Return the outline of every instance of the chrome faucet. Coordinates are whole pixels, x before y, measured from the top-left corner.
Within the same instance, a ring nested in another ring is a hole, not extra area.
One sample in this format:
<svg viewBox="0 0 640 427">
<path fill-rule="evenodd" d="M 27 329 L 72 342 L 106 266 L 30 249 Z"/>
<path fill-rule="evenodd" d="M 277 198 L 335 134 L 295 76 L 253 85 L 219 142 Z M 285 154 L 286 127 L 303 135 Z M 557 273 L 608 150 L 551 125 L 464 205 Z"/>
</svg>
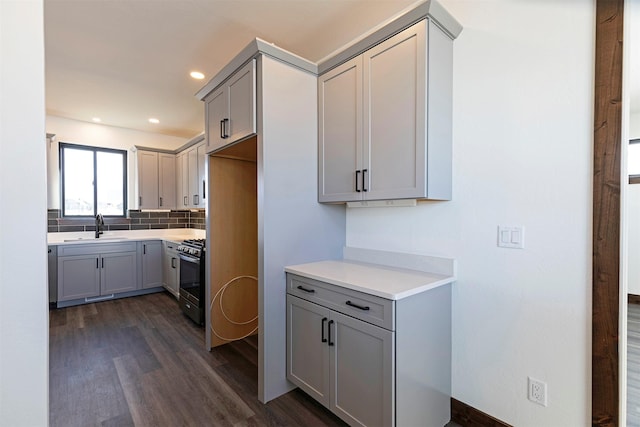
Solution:
<svg viewBox="0 0 640 427">
<path fill-rule="evenodd" d="M 95 218 L 95 238 L 99 238 L 100 234 L 103 234 L 104 224 L 103 214 L 97 214 Z"/>
</svg>

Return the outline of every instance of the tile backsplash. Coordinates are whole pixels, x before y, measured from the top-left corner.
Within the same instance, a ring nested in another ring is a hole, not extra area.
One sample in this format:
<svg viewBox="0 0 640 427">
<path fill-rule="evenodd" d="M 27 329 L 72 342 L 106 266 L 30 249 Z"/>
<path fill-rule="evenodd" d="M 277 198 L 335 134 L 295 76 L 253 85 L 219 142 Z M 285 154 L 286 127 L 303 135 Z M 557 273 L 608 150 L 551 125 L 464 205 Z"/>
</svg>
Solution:
<svg viewBox="0 0 640 427">
<path fill-rule="evenodd" d="M 204 210 L 191 210 L 151 211 L 129 210 L 127 218 L 115 217 L 104 217 L 105 226 L 104 231 L 129 230 L 160 229 L 191 228 L 200 229 L 205 230 L 205 214 Z M 48 209 L 48 232 L 64 232 L 95 231 L 95 223 L 93 218 L 61 218 L 61 210 L 57 209 Z"/>
</svg>

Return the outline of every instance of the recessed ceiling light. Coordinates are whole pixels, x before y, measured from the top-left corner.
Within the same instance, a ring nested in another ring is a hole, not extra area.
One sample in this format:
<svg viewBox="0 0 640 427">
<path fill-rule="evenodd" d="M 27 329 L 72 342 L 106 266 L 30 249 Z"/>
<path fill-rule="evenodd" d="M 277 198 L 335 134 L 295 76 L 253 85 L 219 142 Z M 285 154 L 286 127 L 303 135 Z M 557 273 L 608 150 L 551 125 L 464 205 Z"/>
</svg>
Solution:
<svg viewBox="0 0 640 427">
<path fill-rule="evenodd" d="M 199 80 L 204 79 L 204 74 L 198 71 L 192 71 L 190 74 L 191 77 Z"/>
<path fill-rule="evenodd" d="M 92 118 L 92 121 L 98 123 L 102 122 L 101 121 L 101 119 L 97 117 Z"/>
<path fill-rule="evenodd" d="M 160 122 L 157 118 L 149 118 L 148 120 L 150 123 L 157 124 Z"/>
</svg>

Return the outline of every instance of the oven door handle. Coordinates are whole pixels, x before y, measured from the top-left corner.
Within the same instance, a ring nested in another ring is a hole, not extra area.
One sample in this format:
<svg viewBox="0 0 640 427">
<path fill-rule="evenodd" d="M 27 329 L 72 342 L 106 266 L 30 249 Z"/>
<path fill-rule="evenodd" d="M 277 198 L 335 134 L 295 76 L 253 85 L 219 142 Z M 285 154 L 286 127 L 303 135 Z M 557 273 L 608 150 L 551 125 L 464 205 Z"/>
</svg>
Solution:
<svg viewBox="0 0 640 427">
<path fill-rule="evenodd" d="M 184 261 L 197 264 L 200 262 L 199 258 L 196 258 L 182 253 L 178 253 L 179 258 Z"/>
</svg>

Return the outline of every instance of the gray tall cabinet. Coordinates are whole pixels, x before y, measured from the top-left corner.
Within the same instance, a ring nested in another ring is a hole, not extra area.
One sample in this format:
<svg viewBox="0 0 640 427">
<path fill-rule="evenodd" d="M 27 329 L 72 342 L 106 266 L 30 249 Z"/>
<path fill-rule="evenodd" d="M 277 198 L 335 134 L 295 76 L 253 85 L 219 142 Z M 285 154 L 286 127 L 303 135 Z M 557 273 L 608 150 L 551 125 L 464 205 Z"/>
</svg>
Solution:
<svg viewBox="0 0 640 427">
<path fill-rule="evenodd" d="M 208 155 L 208 199 L 206 209 L 207 233 L 207 301 L 228 281 L 240 275 L 256 276 L 257 280 L 257 313 L 250 313 L 258 316 L 258 397 L 264 403 L 294 388 L 286 379 L 286 291 L 284 265 L 340 257 L 345 240 L 345 207 L 317 204 L 317 65 L 257 38 L 243 50 L 196 95 L 205 103 L 206 136 Z M 206 309 L 207 347 L 220 340 L 212 330 L 213 310 Z M 214 324 L 213 329 L 220 331 L 220 325 Z M 244 304 L 252 305 L 248 298 Z"/>
</svg>

